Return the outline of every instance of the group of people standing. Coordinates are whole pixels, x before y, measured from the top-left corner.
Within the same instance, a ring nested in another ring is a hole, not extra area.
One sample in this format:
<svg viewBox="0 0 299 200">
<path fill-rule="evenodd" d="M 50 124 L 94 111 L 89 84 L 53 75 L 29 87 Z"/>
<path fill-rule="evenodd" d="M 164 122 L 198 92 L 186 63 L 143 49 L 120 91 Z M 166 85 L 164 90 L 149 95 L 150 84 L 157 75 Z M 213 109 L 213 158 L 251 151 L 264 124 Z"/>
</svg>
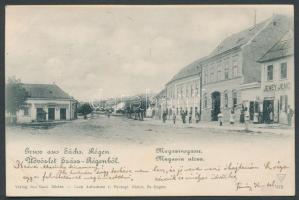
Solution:
<svg viewBox="0 0 299 200">
<path fill-rule="evenodd" d="M 184 123 L 184 125 L 187 121 L 187 119 L 189 123 L 192 123 L 193 113 L 191 109 L 189 112 L 187 110 L 183 110 L 182 107 L 179 112 L 180 118 L 181 116 L 182 123 Z M 162 116 L 163 123 L 165 123 L 169 115 L 170 116 L 172 117 L 173 124 L 176 124 L 177 119 L 177 115 L 175 111 L 170 113 L 168 113 L 168 110 L 164 110 L 166 111 L 163 111 Z M 195 120 L 197 124 L 200 120 L 200 114 L 197 109 L 196 107 L 195 110 Z"/>
</svg>

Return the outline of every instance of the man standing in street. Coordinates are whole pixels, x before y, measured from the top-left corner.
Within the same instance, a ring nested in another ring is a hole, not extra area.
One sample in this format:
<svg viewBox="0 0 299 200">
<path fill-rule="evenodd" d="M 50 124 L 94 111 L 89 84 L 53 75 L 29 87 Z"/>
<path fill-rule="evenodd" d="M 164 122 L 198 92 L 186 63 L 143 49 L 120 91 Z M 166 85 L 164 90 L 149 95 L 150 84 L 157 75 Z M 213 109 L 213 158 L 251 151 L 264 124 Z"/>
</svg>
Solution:
<svg viewBox="0 0 299 200">
<path fill-rule="evenodd" d="M 291 105 L 288 105 L 287 116 L 288 121 L 288 125 L 291 126 L 292 124 L 292 118 L 294 114 L 294 110 L 289 106 Z"/>
</svg>

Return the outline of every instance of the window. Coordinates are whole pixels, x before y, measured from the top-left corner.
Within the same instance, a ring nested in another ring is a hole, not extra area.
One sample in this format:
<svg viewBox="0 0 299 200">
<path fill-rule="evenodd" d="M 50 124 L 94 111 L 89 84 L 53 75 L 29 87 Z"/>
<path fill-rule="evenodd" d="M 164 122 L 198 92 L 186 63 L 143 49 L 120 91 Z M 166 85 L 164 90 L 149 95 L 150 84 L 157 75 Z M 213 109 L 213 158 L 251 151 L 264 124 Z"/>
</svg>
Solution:
<svg viewBox="0 0 299 200">
<path fill-rule="evenodd" d="M 226 92 L 224 95 L 224 104 L 227 109 L 228 106 L 228 94 Z"/>
<path fill-rule="evenodd" d="M 24 107 L 24 116 L 28 116 L 29 114 L 29 108 L 28 107 Z"/>
<path fill-rule="evenodd" d="M 208 77 L 208 73 L 209 72 L 205 71 L 205 78 L 204 82 L 207 83 L 209 82 Z"/>
<path fill-rule="evenodd" d="M 229 78 L 229 69 L 227 68 L 225 68 L 225 80 L 228 80 Z"/>
<path fill-rule="evenodd" d="M 287 112 L 288 106 L 288 96 L 286 95 L 281 95 L 280 98 L 280 110 L 283 112 Z"/>
<path fill-rule="evenodd" d="M 268 67 L 267 65 L 267 80 L 269 81 L 273 80 L 273 65 L 269 65 Z"/>
<path fill-rule="evenodd" d="M 186 86 L 186 97 L 190 96 L 189 95 L 188 91 L 189 92 L 188 90 L 188 86 Z"/>
<path fill-rule="evenodd" d="M 197 97 L 199 93 L 198 85 L 196 84 L 195 88 L 196 86 L 195 91 Z"/>
<path fill-rule="evenodd" d="M 208 95 L 204 94 L 204 108 L 207 108 L 207 96 Z"/>
<path fill-rule="evenodd" d="M 287 63 L 281 63 L 280 68 L 280 79 L 286 79 L 287 77 Z"/>
<path fill-rule="evenodd" d="M 194 95 L 193 85 L 191 85 L 191 97 L 195 96 Z"/>
<path fill-rule="evenodd" d="M 237 92 L 235 91 L 232 92 L 232 97 L 233 107 L 234 109 L 237 105 Z"/>
<path fill-rule="evenodd" d="M 212 71 L 210 74 L 210 82 L 213 82 L 214 80 L 214 73 Z"/>
<path fill-rule="evenodd" d="M 237 77 L 238 75 L 238 66 L 234 65 L 233 68 L 233 77 Z"/>
<path fill-rule="evenodd" d="M 217 75 L 217 80 L 220 81 L 221 79 L 221 70 L 218 70 Z"/>
</svg>

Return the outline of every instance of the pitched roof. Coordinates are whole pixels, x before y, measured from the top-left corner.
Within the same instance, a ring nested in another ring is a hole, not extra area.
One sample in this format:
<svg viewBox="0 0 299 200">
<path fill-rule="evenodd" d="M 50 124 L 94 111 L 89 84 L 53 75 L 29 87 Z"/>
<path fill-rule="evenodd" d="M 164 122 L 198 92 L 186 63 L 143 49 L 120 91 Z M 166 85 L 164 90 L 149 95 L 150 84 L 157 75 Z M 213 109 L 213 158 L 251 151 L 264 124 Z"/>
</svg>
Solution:
<svg viewBox="0 0 299 200">
<path fill-rule="evenodd" d="M 258 60 L 260 62 L 264 62 L 292 55 L 294 54 L 294 38 L 292 32 L 287 32 L 271 49 Z"/>
<path fill-rule="evenodd" d="M 259 31 L 261 31 L 266 24 L 270 19 L 265 20 L 255 25 L 240 32 L 233 34 L 226 38 L 213 50 L 209 56 L 210 57 L 220 54 L 231 49 L 239 47 L 245 44 L 251 40 Z"/>
<path fill-rule="evenodd" d="M 205 57 L 202 58 L 197 60 L 196 60 L 183 68 L 175 75 L 173 77 L 167 84 L 168 84 L 176 80 L 190 76 L 198 74 L 200 71 L 201 66 L 201 62 L 205 60 Z"/>
<path fill-rule="evenodd" d="M 201 58 L 197 60 L 186 66 L 177 73 L 167 84 L 168 84 L 176 80 L 190 76 L 199 73 L 200 68 L 196 67 L 201 65 L 199 64 L 207 60 L 232 49 L 240 47 L 243 45 L 247 44 L 250 40 L 254 39 L 255 40 L 259 39 L 263 40 L 267 40 L 267 38 L 263 38 L 265 34 L 258 34 L 264 31 L 264 27 L 267 27 L 267 32 L 271 32 L 272 33 L 271 37 L 274 38 L 276 37 L 278 41 L 280 36 L 278 34 L 280 30 L 276 31 L 277 32 L 273 31 L 274 28 L 278 29 L 277 28 L 276 26 L 267 26 L 267 23 L 268 24 L 272 21 L 276 23 L 280 21 L 284 21 L 286 17 L 282 15 L 274 15 L 274 16 L 257 24 L 254 26 L 244 30 L 238 33 L 233 34 L 225 39 L 206 57 Z M 269 49 L 265 49 L 266 52 Z"/>
<path fill-rule="evenodd" d="M 30 99 L 31 98 L 41 98 L 58 99 L 71 99 L 73 98 L 61 89 L 61 88 L 54 84 L 23 84 L 23 86 L 28 93 Z"/>
</svg>

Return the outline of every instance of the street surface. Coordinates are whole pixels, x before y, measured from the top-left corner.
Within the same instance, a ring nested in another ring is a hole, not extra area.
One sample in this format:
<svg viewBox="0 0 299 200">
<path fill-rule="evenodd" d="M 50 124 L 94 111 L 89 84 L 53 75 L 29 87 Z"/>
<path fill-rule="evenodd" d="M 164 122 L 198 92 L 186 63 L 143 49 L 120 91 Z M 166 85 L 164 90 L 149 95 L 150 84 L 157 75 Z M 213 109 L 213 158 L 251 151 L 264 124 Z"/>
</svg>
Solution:
<svg viewBox="0 0 299 200">
<path fill-rule="evenodd" d="M 103 115 L 99 115 L 92 119 L 79 119 L 54 126 L 47 129 L 43 128 L 23 127 L 19 126 L 15 127 L 7 127 L 6 134 L 7 142 L 16 140 L 33 141 L 45 141 L 57 143 L 73 144 L 80 143 L 115 144 L 135 144 L 139 145 L 177 143 L 184 143 L 188 144 L 202 142 L 213 142 L 230 143 L 234 142 L 239 143 L 241 142 L 252 143 L 262 142 L 263 144 L 276 141 L 281 142 L 287 140 L 293 139 L 293 130 L 289 128 L 279 129 L 261 128 L 251 127 L 252 132 L 245 132 L 243 125 L 238 124 L 234 125 L 226 124 L 220 128 L 217 122 L 201 122 L 198 124 L 183 124 L 179 121 L 175 126 L 170 119 L 164 125 L 162 121 L 147 119 L 140 121 L 118 116 L 119 117 L 112 116 L 109 118 Z"/>
</svg>

